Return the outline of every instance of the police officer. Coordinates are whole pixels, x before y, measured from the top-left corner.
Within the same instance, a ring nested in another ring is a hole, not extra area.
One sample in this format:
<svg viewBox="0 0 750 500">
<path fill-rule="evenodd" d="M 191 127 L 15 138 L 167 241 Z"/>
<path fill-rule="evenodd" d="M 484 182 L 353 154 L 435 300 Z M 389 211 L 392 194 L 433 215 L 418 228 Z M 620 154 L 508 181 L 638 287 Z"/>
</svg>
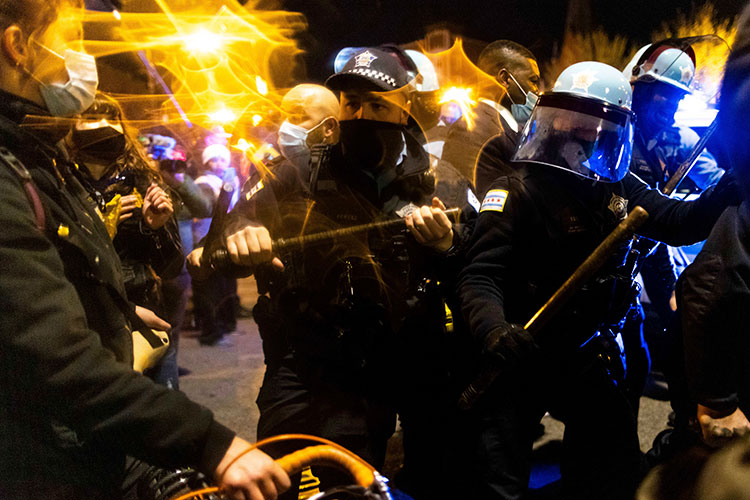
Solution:
<svg viewBox="0 0 750 500">
<path fill-rule="evenodd" d="M 518 135 L 529 117 L 536 101 L 541 82 L 539 68 L 535 57 L 526 47 L 508 40 L 498 40 L 489 44 L 480 55 L 477 62 L 479 68 L 494 78 L 498 85 L 480 89 L 479 102 L 474 110 L 476 117 L 473 129 L 468 127 L 466 120 L 458 120 L 450 127 L 444 146 L 442 159 L 450 163 L 463 175 L 473 182 L 481 198 L 490 183 L 500 175 L 507 175 L 512 167 L 510 162 L 518 143 Z M 478 164 L 482 148 L 489 148 L 489 154 Z"/>
<path fill-rule="evenodd" d="M 662 187 L 691 152 L 699 137 L 691 128 L 675 124 L 675 114 L 682 99 L 692 93 L 691 86 L 696 70 L 693 48 L 682 49 L 666 41 L 647 46 L 636 62 L 630 74 L 624 74 L 630 79 L 633 89 L 633 110 L 637 117 L 634 145 L 632 171 L 652 187 Z M 712 155 L 708 151 L 704 151 L 690 172 L 686 181 L 695 190 L 700 191 L 718 182 L 723 172 Z"/>
<path fill-rule="evenodd" d="M 554 411 L 566 424 L 562 470 L 565 493 L 573 498 L 631 498 L 639 475 L 640 455 L 636 424 L 629 402 L 613 378 L 616 367 L 598 360 L 617 358 L 616 351 L 602 353 L 612 345 L 602 325 L 616 323 L 628 307 L 627 299 L 613 304 L 613 290 L 631 290 L 628 280 L 617 279 L 618 260 L 611 261 L 601 275 L 534 339 L 519 324 L 524 324 L 632 208 L 640 204 L 651 214 L 641 233 L 679 245 L 705 237 L 734 190 L 724 181 L 694 202 L 684 203 L 665 198 L 628 173 L 631 153 L 633 120 L 630 83 L 616 69 L 600 63 L 586 62 L 572 65 L 561 74 L 551 92 L 541 96 L 523 136 L 515 160 L 523 163 L 517 175 L 499 178 L 484 197 L 468 250 L 469 263 L 460 275 L 459 288 L 465 316 L 486 357 L 506 370 L 476 407 L 478 490 L 473 498 L 522 499 L 529 480 L 529 460 L 535 429 L 545 410 Z"/>
<path fill-rule="evenodd" d="M 332 147 L 313 150 L 310 179 L 300 178 L 299 170 L 286 162 L 277 166 L 274 176 L 247 187 L 231 214 L 225 231 L 226 247 L 234 263 L 251 267 L 270 294 L 275 336 L 263 338 L 267 369 L 257 402 L 261 412 L 257 431 L 260 438 L 284 432 L 306 432 L 338 441 L 377 467 L 383 466 L 387 440 L 394 431 L 396 410 L 400 410 L 403 427 L 417 433 L 423 428 L 409 419 L 431 393 L 416 390 L 415 374 L 428 390 L 430 378 L 442 372 L 437 357 L 443 325 L 443 305 L 435 290 L 437 275 L 434 267 L 453 246 L 454 232 L 439 200 L 431 196 L 433 184 L 426 153 L 406 128 L 409 106 L 409 79 L 401 63 L 390 53 L 372 47 L 357 52 L 341 70 L 326 81 L 327 87 L 340 91 L 340 142 Z M 317 245 L 304 245 L 286 253 L 275 253 L 271 240 L 391 218 L 403 218 L 408 230 L 343 237 Z M 425 363 L 432 358 L 438 363 Z"/>
<path fill-rule="evenodd" d="M 325 87 L 312 84 L 300 84 L 289 90 L 282 100 L 281 107 L 285 119 L 278 131 L 278 142 L 282 156 L 300 169 L 302 178 L 309 178 L 310 151 L 312 147 L 318 144 L 331 144 L 337 142 L 339 104 L 335 94 Z"/>
<path fill-rule="evenodd" d="M 633 90 L 633 110 L 637 117 L 631 171 L 653 188 L 661 188 L 691 153 L 699 137 L 691 128 L 675 124 L 674 118 L 680 101 L 692 92 L 691 87 L 695 72 L 695 57 L 693 49 L 688 46 L 679 47 L 674 41 L 662 41 L 644 47 L 636 55 L 629 71 L 624 71 L 625 77 L 630 79 Z M 674 290 L 677 276 L 685 264 L 679 267 L 674 259 L 680 255 L 679 250 L 648 241 L 641 241 L 642 254 L 651 251 L 651 255 L 643 262 L 641 273 L 650 304 L 645 307 L 646 321 L 643 326 L 657 365 L 670 377 L 669 340 L 664 331 L 670 323 L 675 309 Z M 630 384 L 634 397 L 640 397 L 648 371 L 648 351 L 638 324 L 643 313 L 635 314 L 626 327 L 624 337 L 631 355 Z M 701 191 L 717 182 L 724 172 L 710 153 L 704 150 L 682 184 L 693 191 Z"/>
</svg>

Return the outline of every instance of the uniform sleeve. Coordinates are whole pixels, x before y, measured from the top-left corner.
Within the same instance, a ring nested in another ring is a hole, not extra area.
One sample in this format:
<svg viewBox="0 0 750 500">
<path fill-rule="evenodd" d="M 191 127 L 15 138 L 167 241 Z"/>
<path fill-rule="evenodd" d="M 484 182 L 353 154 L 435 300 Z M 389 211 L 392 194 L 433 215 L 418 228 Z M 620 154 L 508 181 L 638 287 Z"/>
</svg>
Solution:
<svg viewBox="0 0 750 500">
<path fill-rule="evenodd" d="M 476 218 L 474 230 L 468 241 L 466 258 L 468 263 L 459 276 L 458 287 L 462 311 L 472 333 L 477 338 L 483 341 L 495 329 L 505 324 L 504 299 L 506 291 L 508 273 L 513 249 L 514 229 L 513 213 L 518 210 L 519 198 L 511 191 L 509 178 L 500 178 L 490 189 Z M 488 203 L 488 198 L 495 193 L 502 195 L 502 191 L 509 193 L 503 207 Z"/>
<path fill-rule="evenodd" d="M 712 154 L 705 149 L 687 175 L 700 190 L 704 190 L 718 183 L 724 172 L 718 165 L 716 160 Z M 679 131 L 681 144 L 680 148 L 682 152 L 680 156 L 680 161 L 683 162 L 692 151 L 699 139 L 698 134 L 690 128 L 684 127 L 680 127 Z"/>
<path fill-rule="evenodd" d="M 36 228 L 30 206 L 18 181 L 7 171 L 0 169 L 0 262 L 0 362 L 0 376 L 3 388 L 18 408 L 29 405 L 26 410 L 47 415 L 67 425 L 81 435 L 152 463 L 164 466 L 194 465 L 209 473 L 215 468 L 234 437 L 232 432 L 214 421 L 211 411 L 188 400 L 182 393 L 161 387 L 116 360 L 111 352 L 103 347 L 98 334 L 88 329 L 85 313 L 74 287 L 66 278 L 65 269 L 56 249 L 50 240 Z"/>
<path fill-rule="evenodd" d="M 500 135 L 494 138 L 485 144 L 480 153 L 474 173 L 473 181 L 479 196 L 483 197 L 491 185 L 498 177 L 510 175 L 513 171 L 510 161 L 514 154 L 516 145 L 512 138 L 504 130 Z"/>
<path fill-rule="evenodd" d="M 750 291 L 740 272 L 732 251 L 742 247 L 740 240 L 732 235 L 731 229 L 737 212 L 731 207 L 721 218 L 708 240 L 707 247 L 684 272 L 679 283 L 680 312 L 682 321 L 685 350 L 686 373 L 691 396 L 695 401 L 716 410 L 734 410 L 737 406 L 741 367 L 744 362 L 737 354 L 743 352 L 739 335 L 746 331 L 748 317 L 747 306 L 750 302 Z M 744 264 L 744 275 L 750 272 L 746 258 Z"/>
<path fill-rule="evenodd" d="M 716 221 L 727 206 L 739 204 L 739 192 L 730 175 L 724 176 L 718 184 L 704 191 L 698 199 L 686 202 L 666 197 L 656 190 L 650 188 L 633 174 L 629 172 L 623 180 L 630 208 L 641 205 L 649 214 L 649 218 L 638 232 L 644 236 L 675 246 L 690 244 L 703 240 L 707 237 Z"/>
<path fill-rule="evenodd" d="M 273 225 L 277 222 L 270 214 L 276 214 L 279 202 L 291 194 L 302 190 L 302 183 L 297 169 L 290 162 L 282 162 L 270 174 L 262 176 L 257 175 L 250 179 L 244 186 L 237 203 L 230 213 L 223 233 L 225 238 L 248 226 L 263 226 L 271 230 Z"/>
</svg>

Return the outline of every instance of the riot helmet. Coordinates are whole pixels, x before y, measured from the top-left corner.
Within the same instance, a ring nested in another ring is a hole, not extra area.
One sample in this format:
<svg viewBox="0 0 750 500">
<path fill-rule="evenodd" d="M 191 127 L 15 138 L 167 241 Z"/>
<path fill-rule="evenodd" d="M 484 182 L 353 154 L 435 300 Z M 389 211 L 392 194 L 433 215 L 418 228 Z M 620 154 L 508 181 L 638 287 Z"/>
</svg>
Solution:
<svg viewBox="0 0 750 500">
<path fill-rule="evenodd" d="M 642 54 L 632 70 L 632 84 L 642 83 L 661 82 L 677 88 L 685 94 L 691 93 L 691 85 L 696 72 L 695 53 L 689 46 L 684 50 L 672 45 L 667 41 L 650 45 Z"/>
<path fill-rule="evenodd" d="M 640 55 L 631 70 L 631 82 L 633 86 L 633 110 L 639 119 L 639 131 L 646 137 L 654 137 L 661 131 L 674 124 L 674 117 L 681 101 L 686 95 L 692 93 L 691 87 L 696 71 L 694 51 L 690 45 L 679 40 L 667 39 L 644 47 L 639 51 Z"/>
<path fill-rule="evenodd" d="M 634 115 L 631 110 L 632 92 L 628 81 L 619 70 L 600 62 L 582 62 L 570 66 L 561 73 L 551 91 L 542 94 L 524 130 L 513 161 L 539 163 L 568 171 L 580 176 L 603 182 L 618 182 L 625 176 L 629 168 L 632 152 Z"/>
</svg>

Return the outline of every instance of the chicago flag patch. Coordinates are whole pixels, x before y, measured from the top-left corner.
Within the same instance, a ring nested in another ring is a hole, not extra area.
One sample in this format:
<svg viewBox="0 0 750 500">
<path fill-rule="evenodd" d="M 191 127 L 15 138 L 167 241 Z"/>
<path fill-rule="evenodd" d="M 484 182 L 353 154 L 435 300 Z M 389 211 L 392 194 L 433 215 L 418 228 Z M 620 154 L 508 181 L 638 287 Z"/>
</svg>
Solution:
<svg viewBox="0 0 750 500">
<path fill-rule="evenodd" d="M 480 212 L 489 211 L 503 212 L 508 195 L 508 190 L 494 189 L 487 192 L 481 205 Z"/>
</svg>

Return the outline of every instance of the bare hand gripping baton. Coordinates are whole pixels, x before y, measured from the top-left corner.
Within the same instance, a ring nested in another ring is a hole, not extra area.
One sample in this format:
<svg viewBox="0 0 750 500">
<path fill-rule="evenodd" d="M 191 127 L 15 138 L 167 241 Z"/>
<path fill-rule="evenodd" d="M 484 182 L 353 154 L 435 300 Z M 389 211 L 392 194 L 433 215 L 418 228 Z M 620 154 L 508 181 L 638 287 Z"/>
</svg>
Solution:
<svg viewBox="0 0 750 500">
<path fill-rule="evenodd" d="M 387 220 L 358 225 L 288 238 L 280 238 L 272 241 L 272 248 L 274 253 L 303 248 L 308 246 L 335 240 L 342 237 L 351 236 L 375 230 L 388 231 L 402 228 L 406 224 L 402 218 Z M 204 260 L 212 269 L 219 269 L 232 263 L 226 248 L 219 248 L 209 254 L 208 259 Z M 452 208 L 444 211 L 446 215 L 455 222 L 462 211 L 458 208 Z"/>
</svg>

